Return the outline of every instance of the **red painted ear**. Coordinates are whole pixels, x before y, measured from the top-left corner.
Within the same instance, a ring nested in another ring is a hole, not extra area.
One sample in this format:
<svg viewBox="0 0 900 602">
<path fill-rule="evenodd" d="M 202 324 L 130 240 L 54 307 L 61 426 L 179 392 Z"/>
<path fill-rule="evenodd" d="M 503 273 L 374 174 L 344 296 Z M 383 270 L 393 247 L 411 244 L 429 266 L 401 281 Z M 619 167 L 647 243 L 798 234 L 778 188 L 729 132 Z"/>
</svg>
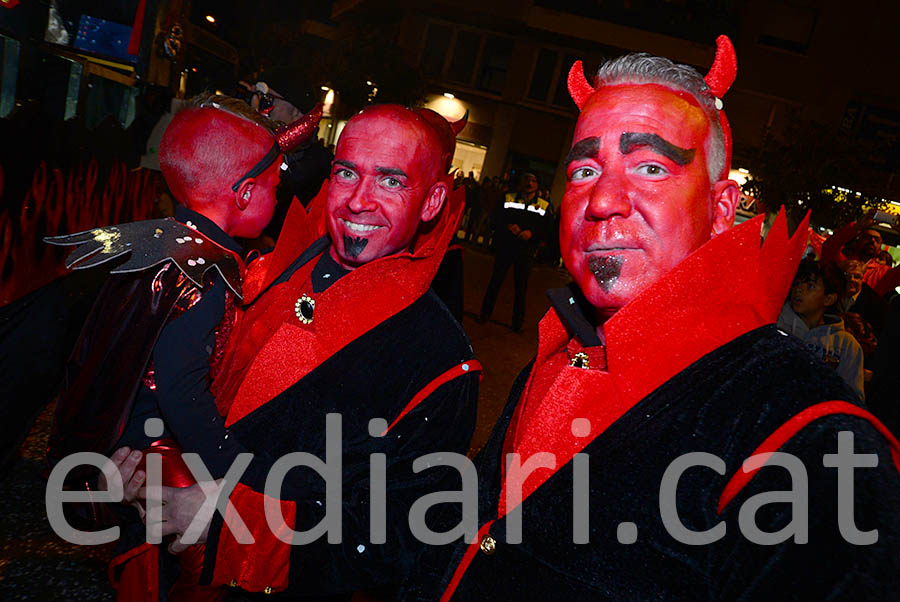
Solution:
<svg viewBox="0 0 900 602">
<path fill-rule="evenodd" d="M 451 122 L 450 125 L 451 129 L 453 130 L 454 136 L 458 136 L 460 132 L 464 129 L 467 124 L 468 120 L 469 112 L 467 108 L 464 116 L 455 122 Z"/>
<path fill-rule="evenodd" d="M 569 92 L 572 99 L 580 110 L 588 99 L 595 91 L 586 78 L 584 74 L 582 61 L 578 60 L 571 66 L 568 76 L 567 83 Z"/>
<path fill-rule="evenodd" d="M 717 48 L 715 58 L 709 72 L 704 79 L 706 83 L 715 97 L 721 99 L 731 86 L 736 78 L 736 54 L 733 46 L 729 38 L 725 35 L 719 35 L 716 41 Z"/>
<path fill-rule="evenodd" d="M 298 120 L 292 123 L 279 128 L 275 132 L 275 137 L 282 153 L 290 153 L 294 151 L 314 133 L 319 122 L 322 116 L 322 103 L 318 103 L 315 107 Z"/>
</svg>

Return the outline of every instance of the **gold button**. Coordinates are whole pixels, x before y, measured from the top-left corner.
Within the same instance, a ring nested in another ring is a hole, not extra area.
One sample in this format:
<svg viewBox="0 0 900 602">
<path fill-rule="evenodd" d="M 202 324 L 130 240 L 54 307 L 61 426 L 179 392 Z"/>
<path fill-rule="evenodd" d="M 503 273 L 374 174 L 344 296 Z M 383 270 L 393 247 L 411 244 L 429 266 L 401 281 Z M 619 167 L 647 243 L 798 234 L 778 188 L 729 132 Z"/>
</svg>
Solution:
<svg viewBox="0 0 900 602">
<path fill-rule="evenodd" d="M 589 356 L 583 352 L 579 352 L 574 355 L 570 361 L 570 366 L 579 368 L 589 369 Z"/>
<path fill-rule="evenodd" d="M 228 583 L 229 587 L 237 587 L 237 585 L 238 585 L 236 580 L 231 580 L 229 584 Z"/>
<path fill-rule="evenodd" d="M 480 549 L 484 554 L 489 555 L 493 554 L 496 549 L 496 541 L 490 534 L 486 534 L 482 539 L 480 543 Z"/>
<path fill-rule="evenodd" d="M 272 589 L 270 586 L 266 586 L 263 591 L 264 594 L 271 594 L 273 590 Z"/>
</svg>

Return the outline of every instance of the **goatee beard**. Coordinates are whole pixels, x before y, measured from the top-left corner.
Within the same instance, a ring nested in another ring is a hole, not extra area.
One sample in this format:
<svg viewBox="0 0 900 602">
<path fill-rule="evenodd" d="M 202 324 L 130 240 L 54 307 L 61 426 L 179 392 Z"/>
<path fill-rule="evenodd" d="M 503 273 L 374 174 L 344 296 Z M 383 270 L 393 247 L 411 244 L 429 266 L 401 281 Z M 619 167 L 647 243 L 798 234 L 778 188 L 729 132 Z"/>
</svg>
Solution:
<svg viewBox="0 0 900 602">
<path fill-rule="evenodd" d="M 621 272 L 622 266 L 624 261 L 624 257 L 620 255 L 612 255 L 614 256 L 590 257 L 588 263 L 588 268 L 593 274 L 598 284 L 607 293 L 613 286 L 617 280 Z"/>
<path fill-rule="evenodd" d="M 354 238 L 347 235 L 343 234 L 344 251 L 347 256 L 355 260 L 362 253 L 368 242 L 367 238 L 356 237 Z"/>
</svg>

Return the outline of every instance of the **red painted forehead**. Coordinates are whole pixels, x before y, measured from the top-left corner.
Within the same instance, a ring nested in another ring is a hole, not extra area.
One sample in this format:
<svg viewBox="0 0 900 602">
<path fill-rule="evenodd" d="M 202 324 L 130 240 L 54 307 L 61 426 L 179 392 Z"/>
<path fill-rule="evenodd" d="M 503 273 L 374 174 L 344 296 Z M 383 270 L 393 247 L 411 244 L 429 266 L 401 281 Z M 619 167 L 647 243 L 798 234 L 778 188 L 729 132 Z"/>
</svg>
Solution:
<svg viewBox="0 0 900 602">
<path fill-rule="evenodd" d="M 370 162 L 378 163 L 377 167 L 391 167 L 436 176 L 440 171 L 442 146 L 437 134 L 423 119 L 404 107 L 389 105 L 370 108 L 351 119 L 343 130 L 335 152 L 335 159 L 348 160 L 361 165 Z"/>
<path fill-rule="evenodd" d="M 272 145 L 274 138 L 265 128 L 249 120 L 224 110 L 211 107 L 192 107 L 176 113 L 163 135 L 160 145 L 159 157 L 163 174 L 171 186 L 192 186 L 223 178 L 222 169 L 230 169 L 229 177 L 238 177 L 262 158 Z"/>
<path fill-rule="evenodd" d="M 272 134 L 258 124 L 225 110 L 208 106 L 189 108 L 179 111 L 174 117 L 165 134 L 169 134 L 169 129 L 177 128 L 180 137 L 201 136 L 206 129 L 213 127 L 226 129 L 251 140 L 271 144 Z"/>
<path fill-rule="evenodd" d="M 346 129 L 357 130 L 364 128 L 371 131 L 395 131 L 394 137 L 403 137 L 420 142 L 440 146 L 437 133 L 433 131 L 433 127 L 413 111 L 399 105 L 378 105 L 367 109 L 355 116 L 348 122 Z"/>
<path fill-rule="evenodd" d="M 669 142 L 685 149 L 696 149 L 698 156 L 703 156 L 703 147 L 710 129 L 705 113 L 696 100 L 688 93 L 656 84 L 623 84 L 611 86 L 603 86 L 587 100 L 579 116 L 573 140 L 574 144 L 586 138 L 607 136 L 616 140 L 625 132 L 658 134 Z"/>
</svg>

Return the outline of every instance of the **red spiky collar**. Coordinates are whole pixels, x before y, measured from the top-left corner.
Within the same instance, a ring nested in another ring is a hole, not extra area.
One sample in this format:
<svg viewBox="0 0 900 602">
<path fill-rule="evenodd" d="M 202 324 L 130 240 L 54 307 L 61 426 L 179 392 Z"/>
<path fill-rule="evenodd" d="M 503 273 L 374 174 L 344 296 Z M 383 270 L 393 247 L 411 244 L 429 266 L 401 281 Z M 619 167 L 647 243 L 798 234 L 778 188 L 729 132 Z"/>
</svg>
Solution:
<svg viewBox="0 0 900 602">
<path fill-rule="evenodd" d="M 449 194 L 444 207 L 435 221 L 423 226 L 410 252 L 399 253 L 375 260 L 355 269 L 332 285 L 322 296 L 315 309 L 314 334 L 297 321 L 284 322 L 272 329 L 274 333 L 261 349 L 254 350 L 254 357 L 233 400 L 216 400 L 220 407 L 228 407 L 227 425 L 232 424 L 287 389 L 347 344 L 412 304 L 428 290 L 462 214 L 464 202 L 464 187 Z M 245 303 L 253 302 L 273 282 L 315 241 L 325 234 L 327 180 L 307 211 L 296 201 L 288 214 L 275 250 L 251 264 L 244 282 Z M 451 175 L 445 177 L 448 189 L 452 191 Z M 304 358 L 303 363 L 291 358 Z"/>
<path fill-rule="evenodd" d="M 570 335 L 553 308 L 540 321 L 537 359 L 504 442 L 505 452 L 519 452 L 524 459 L 537 452 L 555 453 L 558 470 L 630 408 L 695 361 L 741 335 L 776 320 L 806 244 L 807 217 L 792 237 L 788 236 L 786 219 L 782 210 L 763 244 L 759 245 L 763 215 L 719 235 L 694 252 L 660 280 L 648 287 L 604 324 L 608 370 L 569 370 L 556 380 L 545 397 L 532 405 L 529 393 L 537 372 L 567 346 Z M 556 471 L 543 470 L 530 475 L 523 486 L 523 500 Z M 588 437 L 575 437 L 570 431 L 571 421 L 575 418 L 587 418 L 592 426 Z M 498 513 L 505 514 L 505 486 Z M 522 433 L 515 434 L 518 425 L 528 425 Z M 520 412 L 537 412 L 541 415 L 520 416 Z"/>
</svg>

